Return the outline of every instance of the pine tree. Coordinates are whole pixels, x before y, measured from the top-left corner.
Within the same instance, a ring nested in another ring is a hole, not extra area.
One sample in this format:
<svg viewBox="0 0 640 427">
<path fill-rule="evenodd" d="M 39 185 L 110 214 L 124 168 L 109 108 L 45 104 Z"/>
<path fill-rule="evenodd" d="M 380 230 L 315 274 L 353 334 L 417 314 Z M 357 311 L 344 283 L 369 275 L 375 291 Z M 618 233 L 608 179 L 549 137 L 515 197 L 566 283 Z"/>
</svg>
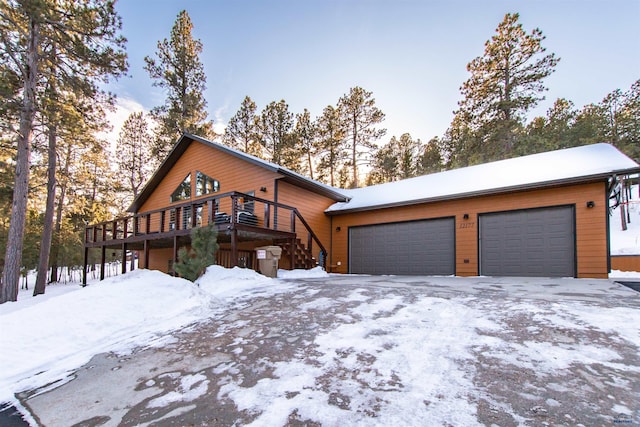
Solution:
<svg viewBox="0 0 640 427">
<path fill-rule="evenodd" d="M 506 14 L 503 21 L 498 25 L 495 35 L 485 43 L 484 55 L 473 60 L 466 66 L 471 76 L 460 89 L 464 99 L 459 102 L 460 109 L 455 114 L 473 133 L 473 141 L 456 142 L 466 144 L 465 150 L 471 149 L 475 151 L 464 156 L 469 163 L 492 160 L 511 156 L 517 135 L 523 128 L 526 113 L 543 98 L 542 93 L 547 90 L 542 81 L 553 73 L 559 60 L 553 53 L 546 54 L 542 42 L 545 38 L 537 27 L 528 34 L 518 21 L 519 14 Z M 460 161 L 463 156 L 457 156 Z"/>
<path fill-rule="evenodd" d="M 179 249 L 178 260 L 174 266 L 175 271 L 182 277 L 193 282 L 194 282 L 205 272 L 207 267 L 216 263 L 216 259 L 215 254 L 219 247 L 217 240 L 217 230 L 215 224 L 209 224 L 208 226 L 195 228 L 191 229 L 191 251 L 184 248 Z"/>
<path fill-rule="evenodd" d="M 301 166 L 301 172 L 305 173 L 312 179 L 314 179 L 314 164 L 313 160 L 317 147 L 317 127 L 313 120 L 311 119 L 310 112 L 305 108 L 302 114 L 296 114 L 296 120 L 294 132 L 294 149 L 298 152 L 296 156 L 306 159 Z"/>
<path fill-rule="evenodd" d="M 260 116 L 258 128 L 259 129 L 260 141 L 264 151 L 264 158 L 274 163 L 289 167 L 296 168 L 295 164 L 288 156 L 293 146 L 293 139 L 291 135 L 293 127 L 293 115 L 289 112 L 287 103 L 283 100 L 277 102 L 273 101 L 265 107 Z M 286 163 L 282 160 L 288 160 Z"/>
<path fill-rule="evenodd" d="M 120 20 L 115 11 L 113 1 L 88 0 L 84 2 L 58 2 L 51 0 L 40 0 L 36 2 L 23 2 L 16 0 L 7 0 L 0 3 L 0 50 L 2 58 L 9 61 L 7 66 L 14 72 L 8 75 L 18 76 L 22 90 L 19 111 L 19 130 L 17 134 L 17 149 L 12 210 L 8 238 L 13 244 L 7 248 L 0 292 L 0 302 L 16 301 L 25 229 L 31 160 L 31 147 L 33 140 L 34 122 L 40 106 L 37 97 L 48 77 L 43 72 L 49 73 L 54 78 L 66 81 L 72 81 L 83 90 L 93 89 L 112 76 L 118 76 L 126 70 L 126 55 L 123 50 L 125 40 L 117 34 L 121 25 Z M 64 61 L 55 61 L 55 57 L 63 57 Z"/>
<path fill-rule="evenodd" d="M 397 178 L 400 180 L 416 176 L 417 174 L 417 167 L 422 145 L 420 139 L 414 140 L 409 133 L 405 133 L 394 143 L 397 148 L 398 160 L 398 165 Z"/>
<path fill-rule="evenodd" d="M 340 98 L 338 106 L 342 120 L 345 124 L 346 133 L 345 134 L 346 143 L 349 147 L 350 153 L 350 164 L 352 168 L 352 181 L 351 185 L 356 189 L 358 186 L 358 166 L 363 163 L 368 163 L 370 154 L 375 148 L 374 141 L 380 138 L 386 133 L 386 129 L 377 129 L 376 126 L 382 122 L 385 116 L 383 112 L 375 106 L 375 100 L 372 96 L 372 92 L 367 91 L 360 87 L 355 87 L 350 89 L 349 93 Z"/>
<path fill-rule="evenodd" d="M 640 80 L 636 80 L 628 91 L 624 93 L 624 99 L 622 107 L 620 111 L 618 128 L 620 137 L 620 148 L 637 162 L 640 162 Z"/>
<path fill-rule="evenodd" d="M 260 156 L 262 151 L 258 138 L 258 118 L 256 114 L 257 107 L 250 97 L 246 95 L 239 109 L 234 116 L 230 119 L 225 131 L 223 138 L 223 142 L 227 145 L 251 155 Z"/>
<path fill-rule="evenodd" d="M 316 169 L 319 179 L 327 183 L 332 186 L 336 186 L 336 176 L 341 167 L 344 163 L 346 156 L 346 149 L 344 140 L 345 130 L 345 126 L 337 109 L 330 105 L 325 107 L 322 114 L 317 120 L 317 126 L 318 142 L 317 149 L 318 163 Z"/>
<path fill-rule="evenodd" d="M 119 173 L 126 181 L 126 188 L 132 198 L 136 199 L 142 186 L 147 180 L 152 172 L 153 164 L 149 147 L 151 139 L 148 123 L 142 111 L 137 113 L 131 113 L 124 123 L 118 137 L 117 144 L 117 151 L 119 154 L 116 159 Z"/>
<path fill-rule="evenodd" d="M 422 152 L 418 159 L 416 174 L 421 175 L 440 172 L 444 169 L 441 147 L 442 142 L 438 137 L 434 137 L 422 147 Z"/>
<path fill-rule="evenodd" d="M 546 117 L 536 117 L 527 125 L 526 134 L 522 139 L 515 147 L 517 155 L 525 155 L 571 147 L 578 145 L 573 128 L 578 113 L 572 102 L 560 97 L 547 112 Z"/>
<path fill-rule="evenodd" d="M 410 134 L 404 132 L 399 139 L 393 136 L 389 142 L 383 146 L 375 153 L 372 167 L 374 174 L 368 179 L 371 183 L 376 181 L 385 182 L 395 181 L 417 176 L 418 164 L 422 145 L 420 140 L 413 140 Z"/>
<path fill-rule="evenodd" d="M 154 157 L 159 161 L 163 160 L 182 133 L 186 132 L 208 138 L 214 138 L 213 123 L 207 120 L 208 114 L 206 110 L 207 103 L 203 95 L 206 88 L 206 78 L 203 65 L 199 57 L 202 52 L 202 43 L 198 40 L 193 39 L 192 32 L 193 27 L 192 22 L 187 12 L 183 10 L 178 15 L 171 32 L 170 39 L 165 39 L 157 43 L 157 58 L 145 57 L 145 69 L 154 81 L 153 85 L 164 89 L 167 94 L 164 104 L 152 109 L 151 114 L 159 125 L 153 152 Z"/>
<path fill-rule="evenodd" d="M 367 185 L 374 185 L 394 181 L 398 170 L 398 158 L 394 150 L 393 143 L 396 137 L 393 137 L 391 141 L 378 149 L 374 155 L 373 155 L 372 168 L 367 177 Z"/>
</svg>

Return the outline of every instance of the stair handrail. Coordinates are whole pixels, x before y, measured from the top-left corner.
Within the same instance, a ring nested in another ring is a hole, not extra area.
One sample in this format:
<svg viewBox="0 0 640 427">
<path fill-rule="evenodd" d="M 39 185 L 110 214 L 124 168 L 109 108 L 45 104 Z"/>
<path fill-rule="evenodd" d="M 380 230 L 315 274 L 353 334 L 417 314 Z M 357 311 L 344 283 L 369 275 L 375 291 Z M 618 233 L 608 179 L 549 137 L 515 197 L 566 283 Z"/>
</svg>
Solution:
<svg viewBox="0 0 640 427">
<path fill-rule="evenodd" d="M 321 253 L 321 266 L 326 269 L 326 258 L 327 250 L 318 237 L 296 207 L 265 199 L 248 194 L 236 191 L 231 191 L 185 202 L 174 204 L 170 206 L 155 209 L 148 211 L 135 213 L 127 216 L 119 216 L 114 219 L 86 225 L 84 233 L 84 244 L 98 242 L 97 235 L 99 231 L 103 234 L 102 239 L 111 240 L 118 240 L 117 232 L 123 231 L 123 240 L 125 240 L 137 231 L 137 222 L 142 218 L 156 214 L 170 211 L 172 209 L 181 209 L 187 206 L 203 205 L 211 200 L 220 200 L 227 197 L 231 198 L 234 206 L 239 198 L 251 200 L 271 206 L 278 209 L 290 210 L 301 222 L 311 237 L 316 243 L 320 249 Z M 128 230 L 126 223 L 132 219 L 134 222 L 134 230 Z M 112 235 L 107 238 L 107 231 L 110 231 Z M 231 221 L 234 223 L 236 218 L 232 216 Z M 273 224 L 273 229 L 277 229 L 277 224 Z"/>
<path fill-rule="evenodd" d="M 305 227 L 312 238 L 318 245 L 320 249 L 321 253 L 321 267 L 326 271 L 326 256 L 327 252 L 326 249 L 312 229 L 300 213 L 297 208 L 293 208 L 293 211 L 297 217 Z"/>
</svg>

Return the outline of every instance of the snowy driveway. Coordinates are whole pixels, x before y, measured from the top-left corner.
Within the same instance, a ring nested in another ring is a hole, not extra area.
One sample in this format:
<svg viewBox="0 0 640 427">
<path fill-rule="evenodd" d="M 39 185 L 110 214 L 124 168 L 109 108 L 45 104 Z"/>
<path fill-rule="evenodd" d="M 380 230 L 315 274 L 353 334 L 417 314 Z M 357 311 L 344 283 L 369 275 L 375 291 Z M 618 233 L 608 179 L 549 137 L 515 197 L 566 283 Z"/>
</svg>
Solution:
<svg viewBox="0 0 640 427">
<path fill-rule="evenodd" d="M 123 357 L 110 353 L 98 355 L 76 373 L 75 379 L 49 392 L 22 395 L 22 401 L 44 425 L 150 425 L 361 426 L 586 425 L 640 425 L 640 294 L 605 280 L 332 276 L 327 278 L 286 280 L 272 290 L 236 298 L 212 312 L 210 318 Z"/>
</svg>

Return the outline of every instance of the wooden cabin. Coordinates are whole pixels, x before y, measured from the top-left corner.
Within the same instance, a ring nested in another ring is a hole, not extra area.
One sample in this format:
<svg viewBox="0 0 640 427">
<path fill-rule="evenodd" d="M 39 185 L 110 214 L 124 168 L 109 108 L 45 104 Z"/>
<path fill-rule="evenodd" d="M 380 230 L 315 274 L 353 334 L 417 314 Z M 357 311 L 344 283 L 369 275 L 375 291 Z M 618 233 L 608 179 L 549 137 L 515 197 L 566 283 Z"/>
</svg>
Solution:
<svg viewBox="0 0 640 427">
<path fill-rule="evenodd" d="M 85 234 L 85 265 L 89 249 L 96 248 L 100 250 L 103 265 L 106 250 L 139 251 L 139 267 L 171 273 L 180 247 L 189 245 L 191 228 L 214 224 L 218 231 L 219 250 L 217 254 L 218 263 L 226 267 L 236 266 L 256 268 L 254 248 L 266 245 L 278 245 L 284 249 L 279 266 L 286 269 L 324 266 L 327 255 L 327 243 L 330 239 L 330 219 L 323 211 L 337 201 L 347 201 L 346 197 L 330 187 L 306 178 L 289 170 L 214 142 L 192 135 L 184 134 L 129 208 L 134 215 L 87 227 Z M 123 273 L 127 265 L 122 262 Z"/>
<path fill-rule="evenodd" d="M 171 273 L 179 247 L 189 245 L 191 228 L 212 224 L 217 227 L 220 250 L 217 257 L 220 265 L 256 268 L 255 247 L 275 244 L 283 249 L 280 268 L 309 268 L 319 265 L 332 272 L 369 274 L 533 276 L 606 278 L 611 268 L 609 244 L 609 197 L 619 177 L 639 172 L 640 166 L 611 145 L 597 144 L 505 160 L 352 190 L 337 189 L 312 180 L 282 167 L 196 136 L 184 134 L 129 209 L 133 216 L 87 227 L 85 235 L 85 272 L 88 250 L 99 248 L 103 265 L 106 250 L 139 251 L 139 266 Z"/>
</svg>

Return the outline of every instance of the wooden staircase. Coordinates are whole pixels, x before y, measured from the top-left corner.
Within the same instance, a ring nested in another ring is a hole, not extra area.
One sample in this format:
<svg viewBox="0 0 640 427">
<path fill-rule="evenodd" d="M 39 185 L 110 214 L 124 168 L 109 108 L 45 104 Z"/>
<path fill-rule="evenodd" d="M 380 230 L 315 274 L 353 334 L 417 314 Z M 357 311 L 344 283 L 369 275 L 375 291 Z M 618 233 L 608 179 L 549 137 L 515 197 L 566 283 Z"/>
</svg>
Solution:
<svg viewBox="0 0 640 427">
<path fill-rule="evenodd" d="M 293 269 L 309 269 L 313 268 L 317 265 L 316 260 L 309 249 L 303 245 L 299 238 L 293 241 L 293 249 L 292 246 L 292 241 L 288 239 L 278 239 L 274 240 L 274 244 L 280 246 L 282 249 L 281 259 L 291 259 L 293 250 Z"/>
</svg>

